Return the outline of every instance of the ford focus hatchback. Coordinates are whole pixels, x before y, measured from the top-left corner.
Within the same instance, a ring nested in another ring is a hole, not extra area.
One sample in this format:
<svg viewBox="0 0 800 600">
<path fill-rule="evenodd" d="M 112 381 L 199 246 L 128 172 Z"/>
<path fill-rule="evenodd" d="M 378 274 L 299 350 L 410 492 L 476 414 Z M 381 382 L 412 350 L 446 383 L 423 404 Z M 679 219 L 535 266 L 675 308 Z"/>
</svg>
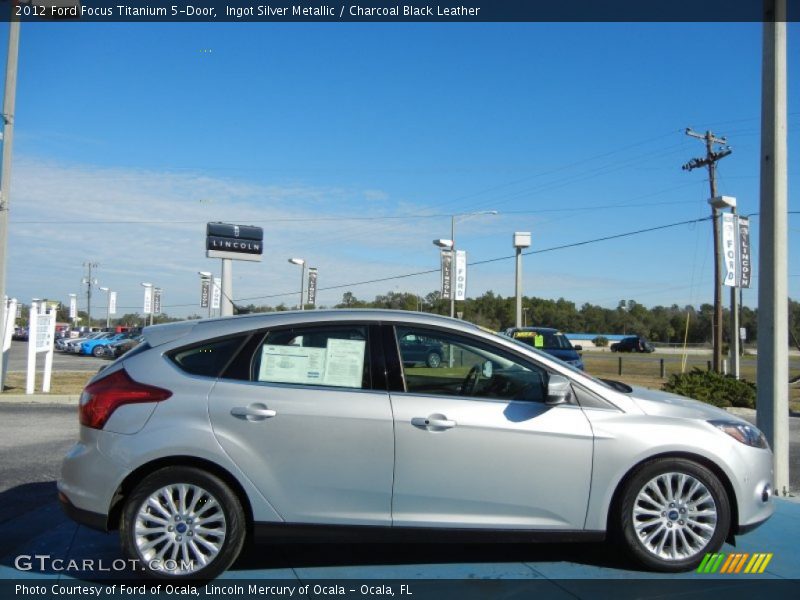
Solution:
<svg viewBox="0 0 800 600">
<path fill-rule="evenodd" d="M 598 541 L 607 537 L 626 548 L 633 560 L 655 571 L 690 570 L 728 539 L 752 529 L 771 515 L 772 454 L 760 430 L 719 409 L 667 393 L 604 383 L 524 343 L 489 333 L 462 321 L 418 313 L 344 310 L 262 314 L 155 326 L 145 329 L 143 342 L 91 379 L 80 399 L 80 439 L 65 457 L 58 489 L 63 509 L 78 522 L 103 530 L 118 530 L 124 555 L 148 575 L 175 580 L 214 577 L 234 563 L 248 535 L 277 541 L 293 534 L 388 539 L 396 535 L 446 539 L 489 539 Z M 449 358 L 445 361 L 410 360 L 402 348 L 412 340 L 422 340 Z"/>
</svg>

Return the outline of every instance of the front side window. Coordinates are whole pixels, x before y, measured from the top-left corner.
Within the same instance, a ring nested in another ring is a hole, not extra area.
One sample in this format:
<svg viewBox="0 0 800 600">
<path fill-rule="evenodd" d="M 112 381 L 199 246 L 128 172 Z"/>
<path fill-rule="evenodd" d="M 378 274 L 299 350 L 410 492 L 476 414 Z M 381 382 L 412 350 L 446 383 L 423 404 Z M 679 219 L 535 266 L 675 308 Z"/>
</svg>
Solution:
<svg viewBox="0 0 800 600">
<path fill-rule="evenodd" d="M 366 327 L 346 325 L 296 328 L 269 331 L 252 358 L 251 380 L 260 382 L 365 389 L 371 388 L 368 354 L 368 339 Z"/>
<path fill-rule="evenodd" d="M 463 336 L 412 327 L 396 327 L 396 333 L 404 369 L 405 390 L 410 393 L 488 398 L 541 402 L 545 401 L 548 376 L 545 369 L 523 361 L 512 355 L 483 342 Z M 423 339 L 440 350 L 443 356 L 441 363 L 434 368 L 426 364 L 421 366 L 404 353 L 403 341 L 410 335 Z"/>
</svg>

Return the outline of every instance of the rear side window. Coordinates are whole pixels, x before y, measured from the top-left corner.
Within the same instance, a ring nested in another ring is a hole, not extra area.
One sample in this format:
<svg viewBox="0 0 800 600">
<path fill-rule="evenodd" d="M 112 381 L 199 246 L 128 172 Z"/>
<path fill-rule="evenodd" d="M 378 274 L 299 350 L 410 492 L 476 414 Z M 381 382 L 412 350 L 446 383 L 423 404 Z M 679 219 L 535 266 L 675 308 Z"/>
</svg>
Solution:
<svg viewBox="0 0 800 600">
<path fill-rule="evenodd" d="M 178 349 L 167 355 L 181 370 L 191 374 L 216 378 L 248 337 L 247 335 L 239 335 L 235 336 L 217 339 Z"/>
</svg>

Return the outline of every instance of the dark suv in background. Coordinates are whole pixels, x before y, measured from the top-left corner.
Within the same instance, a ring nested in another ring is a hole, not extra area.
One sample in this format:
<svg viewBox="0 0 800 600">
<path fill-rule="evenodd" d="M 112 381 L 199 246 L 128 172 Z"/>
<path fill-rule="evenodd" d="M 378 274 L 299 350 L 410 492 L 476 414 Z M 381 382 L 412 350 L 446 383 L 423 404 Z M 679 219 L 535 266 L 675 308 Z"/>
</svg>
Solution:
<svg viewBox="0 0 800 600">
<path fill-rule="evenodd" d="M 635 352 L 650 353 L 655 351 L 654 346 L 644 338 L 639 336 L 632 336 L 624 338 L 617 343 L 611 344 L 610 349 L 613 352 Z"/>
<path fill-rule="evenodd" d="M 442 345 L 440 343 L 410 334 L 403 337 L 399 340 L 399 345 L 404 365 L 410 365 L 423 364 L 431 368 L 437 368 L 441 365 L 444 354 Z"/>
</svg>

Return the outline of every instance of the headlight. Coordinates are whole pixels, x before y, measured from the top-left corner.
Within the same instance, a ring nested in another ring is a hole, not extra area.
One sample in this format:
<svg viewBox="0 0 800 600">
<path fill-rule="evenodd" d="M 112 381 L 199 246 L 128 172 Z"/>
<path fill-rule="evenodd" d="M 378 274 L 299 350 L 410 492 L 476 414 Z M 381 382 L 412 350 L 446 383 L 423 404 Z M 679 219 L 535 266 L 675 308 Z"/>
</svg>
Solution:
<svg viewBox="0 0 800 600">
<path fill-rule="evenodd" d="M 713 420 L 708 422 L 713 425 L 743 444 L 758 448 L 769 449 L 768 443 L 763 433 L 754 426 L 733 421 L 717 420 Z"/>
</svg>

